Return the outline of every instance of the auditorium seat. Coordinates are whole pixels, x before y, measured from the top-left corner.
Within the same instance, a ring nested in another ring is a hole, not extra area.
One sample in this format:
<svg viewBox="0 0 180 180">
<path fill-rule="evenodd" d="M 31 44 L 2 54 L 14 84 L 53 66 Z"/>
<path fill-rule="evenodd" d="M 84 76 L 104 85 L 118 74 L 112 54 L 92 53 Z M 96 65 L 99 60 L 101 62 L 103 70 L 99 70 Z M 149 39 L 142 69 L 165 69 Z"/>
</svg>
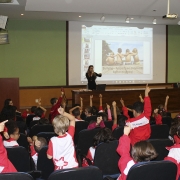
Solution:
<svg viewBox="0 0 180 180">
<path fill-rule="evenodd" d="M 25 150 L 29 150 L 29 144 L 27 140 L 27 136 L 25 134 L 21 133 L 20 132 L 19 140 L 18 138 L 17 143 L 20 144 L 18 145 L 23 147 L 27 149 Z"/>
<path fill-rule="evenodd" d="M 8 158 L 19 172 L 27 172 L 31 170 L 30 165 L 30 157 L 28 152 L 24 147 L 18 146 L 16 147 L 6 147 Z"/>
<path fill-rule="evenodd" d="M 105 127 L 110 128 L 108 129 L 112 130 L 113 122 L 114 121 L 104 121 Z"/>
<path fill-rule="evenodd" d="M 108 143 L 102 143 L 97 146 L 95 152 L 94 163 L 93 165 L 98 167 L 102 172 L 104 177 L 107 176 L 109 176 L 113 178 L 117 178 L 119 176 L 120 172 L 118 166 L 118 162 L 120 158 L 120 157 L 116 151 L 116 150 L 118 146 L 118 140 L 115 140 Z"/>
<path fill-rule="evenodd" d="M 177 168 L 176 164 L 169 161 L 148 161 L 150 162 L 146 162 L 138 163 L 131 167 L 128 173 L 127 178 L 126 180 L 175 180 L 176 178 L 177 172 Z"/>
<path fill-rule="evenodd" d="M 169 135 L 169 127 L 167 125 L 163 124 L 161 125 L 151 125 L 151 135 L 149 139 L 167 139 Z"/>
<path fill-rule="evenodd" d="M 27 173 L 21 172 L 18 172 L 14 173 L 0 173 L 0 180 L 34 180 L 34 178 L 30 175 Z"/>
<path fill-rule="evenodd" d="M 167 117 L 163 117 L 162 119 L 162 123 L 167 125 L 169 128 L 169 130 L 171 126 L 172 118 L 168 116 Z"/>
<path fill-rule="evenodd" d="M 168 147 L 169 147 L 173 145 L 173 142 L 171 140 L 167 139 L 149 139 L 148 142 L 150 142 L 152 144 L 156 151 L 158 155 L 156 159 L 155 160 L 155 161 L 159 161 L 164 159 L 168 154 L 170 152 L 165 148 Z"/>
<path fill-rule="evenodd" d="M 116 127 L 118 128 L 114 129 L 112 133 L 114 138 L 116 138 L 118 141 L 119 139 L 124 133 L 124 127 Z"/>
<path fill-rule="evenodd" d="M 49 176 L 48 180 L 59 180 L 57 179 L 62 180 L 103 180 L 102 172 L 96 167 L 92 166 L 88 166 L 90 167 L 84 167 L 76 168 L 66 169 L 55 171 Z"/>
<path fill-rule="evenodd" d="M 54 166 L 53 161 L 52 159 L 48 159 L 47 156 L 47 151 L 48 147 L 46 146 L 47 147 L 43 147 L 38 154 L 37 169 L 38 170 L 42 172 L 42 177 L 40 178 L 44 179 L 47 179 L 49 176 L 54 170 Z"/>
</svg>

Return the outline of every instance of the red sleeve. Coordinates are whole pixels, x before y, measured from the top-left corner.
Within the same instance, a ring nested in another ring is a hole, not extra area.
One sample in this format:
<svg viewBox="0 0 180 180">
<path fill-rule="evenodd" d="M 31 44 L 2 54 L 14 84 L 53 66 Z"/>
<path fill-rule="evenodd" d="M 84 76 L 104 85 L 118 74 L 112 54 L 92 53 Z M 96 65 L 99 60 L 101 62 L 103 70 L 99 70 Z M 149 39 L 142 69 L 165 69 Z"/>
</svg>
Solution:
<svg viewBox="0 0 180 180">
<path fill-rule="evenodd" d="M 103 111 L 103 107 L 101 106 L 99 106 L 99 111 Z"/>
<path fill-rule="evenodd" d="M 102 120 L 99 125 L 102 129 L 103 128 L 105 127 L 104 121 Z"/>
<path fill-rule="evenodd" d="M 51 141 L 50 139 L 48 146 L 47 154 L 50 156 L 53 156 L 53 146 Z"/>
<path fill-rule="evenodd" d="M 4 130 L 4 132 L 8 132 L 8 129 L 5 125 Z"/>
<path fill-rule="evenodd" d="M 32 156 L 36 154 L 36 152 L 34 148 L 34 145 L 30 145 L 30 149 L 31 155 Z"/>
<path fill-rule="evenodd" d="M 113 124 L 112 129 L 112 131 L 118 127 L 118 125 L 117 124 Z"/>
<path fill-rule="evenodd" d="M 149 97 L 145 97 L 144 100 L 144 113 L 146 117 L 150 119 L 152 109 L 151 106 L 151 101 Z"/>
<path fill-rule="evenodd" d="M 62 101 L 62 97 L 61 96 L 58 100 L 58 101 L 53 107 L 54 110 L 56 111 L 60 106 Z"/>
<path fill-rule="evenodd" d="M 92 161 L 93 161 L 92 155 L 90 151 L 89 149 L 86 157 L 87 158 Z"/>
<path fill-rule="evenodd" d="M 23 111 L 22 116 L 22 118 L 27 118 L 28 115 L 28 111 Z"/>
<path fill-rule="evenodd" d="M 96 128 L 96 122 L 89 124 L 87 128 L 88 130 Z"/>
<path fill-rule="evenodd" d="M 124 117 L 125 116 L 129 119 L 130 118 L 128 114 L 128 110 L 127 107 L 123 106 L 122 109 Z"/>
<path fill-rule="evenodd" d="M 69 126 L 68 130 L 68 134 L 73 138 L 74 138 L 75 131 L 75 127 L 73 126 Z"/>
<path fill-rule="evenodd" d="M 175 134 L 173 138 L 175 143 L 176 144 L 180 144 L 180 138 L 176 135 Z"/>
<path fill-rule="evenodd" d="M 161 125 L 162 123 L 162 117 L 159 113 L 158 115 L 155 115 L 156 126 L 157 125 Z"/>
<path fill-rule="evenodd" d="M 126 176 L 127 175 L 130 168 L 131 167 L 135 164 L 135 163 L 131 157 L 130 154 L 130 138 L 126 135 L 122 135 L 124 136 L 120 137 L 119 142 L 119 146 L 118 144 L 117 151 L 118 153 L 121 157 L 118 164 L 120 170 L 122 174 L 122 176 Z"/>
</svg>

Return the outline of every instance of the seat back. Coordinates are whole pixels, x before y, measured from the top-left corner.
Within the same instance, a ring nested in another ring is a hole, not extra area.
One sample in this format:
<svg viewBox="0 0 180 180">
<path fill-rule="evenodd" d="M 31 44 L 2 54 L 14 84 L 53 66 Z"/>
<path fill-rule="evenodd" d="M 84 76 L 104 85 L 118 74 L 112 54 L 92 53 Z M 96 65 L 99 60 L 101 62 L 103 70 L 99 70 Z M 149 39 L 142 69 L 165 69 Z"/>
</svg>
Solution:
<svg viewBox="0 0 180 180">
<path fill-rule="evenodd" d="M 87 153 L 89 148 L 92 146 L 93 146 L 93 139 L 94 137 L 100 129 L 101 128 L 94 128 L 96 129 L 89 130 L 85 129 L 87 130 L 83 130 L 79 132 L 79 136 L 77 146 L 77 150 L 78 154 L 85 155 L 85 157 Z"/>
<path fill-rule="evenodd" d="M 17 171 L 22 172 L 27 172 L 31 170 L 30 167 L 30 159 L 28 151 L 23 147 L 19 146 L 17 147 L 8 147 L 6 148 L 7 152 L 8 158 L 12 163 L 17 170 Z"/>
<path fill-rule="evenodd" d="M 149 162 L 137 163 L 136 165 L 132 166 L 128 173 L 127 178 L 127 180 L 136 180 L 134 179 L 141 180 L 161 180 L 159 179 L 166 180 L 174 180 L 176 179 L 177 171 L 177 167 L 175 163 L 168 161 L 151 161 L 153 162 Z"/>
<path fill-rule="evenodd" d="M 37 170 L 42 171 L 42 179 L 47 179 L 49 176 L 54 170 L 54 166 L 53 161 L 52 159 L 48 159 L 47 156 L 47 151 L 48 147 L 46 146 L 47 147 L 43 147 L 38 154 L 37 169 Z"/>
<path fill-rule="evenodd" d="M 112 130 L 113 122 L 114 121 L 104 121 L 105 127 L 110 128 L 108 129 Z"/>
<path fill-rule="evenodd" d="M 14 173 L 1 173 L 0 175 L 0 179 L 3 180 L 21 180 L 19 179 L 24 180 L 34 180 L 32 176 L 26 173 L 22 172 L 18 172 Z"/>
<path fill-rule="evenodd" d="M 59 180 L 57 179 L 64 180 L 102 180 L 103 178 L 102 173 L 98 168 L 93 166 L 88 166 L 90 167 L 84 167 L 68 169 L 59 170 L 54 172 L 49 176 L 48 180 Z"/>
<path fill-rule="evenodd" d="M 171 140 L 167 139 L 149 139 L 148 142 L 150 142 L 152 144 L 156 151 L 158 155 L 156 159 L 155 160 L 155 161 L 159 161 L 164 159 L 168 154 L 169 151 L 165 148 L 173 145 L 173 142 Z"/>
<path fill-rule="evenodd" d="M 79 132 L 85 129 L 87 129 L 88 125 L 88 122 L 84 121 L 77 121 L 75 125 L 75 131 L 74 140 L 75 146 L 77 144 L 79 136 Z"/>
<path fill-rule="evenodd" d="M 171 126 L 172 118 L 168 116 L 167 117 L 163 117 L 162 119 L 162 123 L 167 125 L 169 128 L 169 130 Z"/>
<path fill-rule="evenodd" d="M 124 133 L 124 127 L 116 127 L 118 128 L 114 129 L 112 133 L 114 138 L 116 138 L 118 141 L 119 139 Z"/>
<path fill-rule="evenodd" d="M 29 150 L 29 143 L 27 141 L 27 136 L 25 134 L 21 133 L 20 134 L 19 139 L 17 141 L 20 147 L 21 146 L 25 148 L 27 149 L 25 150 Z"/>
<path fill-rule="evenodd" d="M 31 127 L 30 126 L 31 121 L 33 121 L 33 119 L 35 116 L 36 115 L 31 115 L 31 114 L 27 116 L 26 121 L 27 127 Z"/>
<path fill-rule="evenodd" d="M 94 162 L 94 166 L 96 166 L 102 171 L 103 175 L 108 175 L 119 174 L 120 172 L 118 166 L 118 162 L 120 158 L 120 157 L 116 151 L 116 150 L 118 146 L 118 140 L 115 140 L 108 143 L 101 143 L 101 144 L 97 146 L 95 153 Z"/>
<path fill-rule="evenodd" d="M 41 132 L 37 134 L 37 137 L 42 137 L 46 139 L 47 143 L 48 143 L 51 138 L 55 136 L 59 136 L 55 133 L 53 132 Z"/>
<path fill-rule="evenodd" d="M 30 136 L 31 137 L 38 134 L 38 133 L 43 132 L 54 132 L 54 129 L 52 125 L 48 124 L 49 125 L 37 125 L 33 126 L 31 130 L 30 131 L 29 137 Z"/>
<path fill-rule="evenodd" d="M 34 120 L 30 122 L 29 130 L 30 128 L 31 130 L 34 126 L 34 125 L 38 124 L 39 121 L 38 120 Z"/>
<path fill-rule="evenodd" d="M 161 125 L 151 125 L 151 135 L 149 139 L 167 139 L 169 135 L 169 127 L 167 125 L 163 124 Z"/>
</svg>

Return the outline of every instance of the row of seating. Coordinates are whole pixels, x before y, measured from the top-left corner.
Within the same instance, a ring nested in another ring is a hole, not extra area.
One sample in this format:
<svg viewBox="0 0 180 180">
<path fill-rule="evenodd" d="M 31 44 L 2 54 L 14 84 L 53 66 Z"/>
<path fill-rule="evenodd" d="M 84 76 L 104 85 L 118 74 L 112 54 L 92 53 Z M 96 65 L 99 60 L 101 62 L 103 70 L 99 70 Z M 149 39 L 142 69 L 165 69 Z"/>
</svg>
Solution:
<svg viewBox="0 0 180 180">
<path fill-rule="evenodd" d="M 136 180 L 134 179 L 141 180 L 145 180 L 143 179 L 150 180 L 157 180 L 161 179 L 166 180 L 174 180 L 176 179 L 177 167 L 175 164 L 169 161 L 156 161 L 152 162 L 148 162 L 138 163 L 131 168 L 127 176 L 127 180 Z M 92 167 L 79 168 L 67 169 L 55 171 L 48 177 L 48 180 L 59 180 L 57 179 L 64 180 L 103 180 L 103 177 L 102 173 L 100 169 L 94 166 L 90 166 Z M 3 180 L 17 180 L 21 179 L 26 180 L 33 180 L 32 176 L 26 173 L 19 172 L 17 173 L 10 173 L 0 174 L 0 179 Z M 112 180 L 112 178 L 108 176 L 104 178 L 104 180 Z"/>
</svg>

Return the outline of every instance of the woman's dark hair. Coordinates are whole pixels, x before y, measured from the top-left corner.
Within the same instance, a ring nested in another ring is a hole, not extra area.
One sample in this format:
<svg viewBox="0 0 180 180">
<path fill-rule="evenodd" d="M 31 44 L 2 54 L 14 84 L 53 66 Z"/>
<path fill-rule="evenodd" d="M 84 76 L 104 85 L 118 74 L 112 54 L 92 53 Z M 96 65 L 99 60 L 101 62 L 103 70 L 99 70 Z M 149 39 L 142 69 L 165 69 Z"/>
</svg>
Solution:
<svg viewBox="0 0 180 180">
<path fill-rule="evenodd" d="M 88 67 L 88 68 L 87 72 L 86 72 L 90 78 L 91 75 L 90 70 L 90 68 L 94 67 L 95 66 L 91 65 Z M 94 73 L 93 72 L 93 77 L 94 75 L 96 79 L 96 74 Z"/>
<path fill-rule="evenodd" d="M 10 99 L 6 99 L 4 102 L 4 107 L 10 106 L 9 105 L 10 101 L 13 101 Z"/>
<path fill-rule="evenodd" d="M 104 127 L 106 128 L 101 128 L 95 136 L 94 135 L 93 142 L 94 142 L 93 145 L 96 146 L 103 142 L 106 143 L 107 143 L 114 140 L 114 138 L 112 134 L 112 131 L 108 128 Z"/>
<path fill-rule="evenodd" d="M 157 157 L 157 155 L 156 151 L 151 143 L 150 143 L 146 141 L 142 141 L 135 143 L 136 144 L 132 147 L 131 154 L 131 155 L 135 162 L 138 162 L 149 161 Z"/>
</svg>

